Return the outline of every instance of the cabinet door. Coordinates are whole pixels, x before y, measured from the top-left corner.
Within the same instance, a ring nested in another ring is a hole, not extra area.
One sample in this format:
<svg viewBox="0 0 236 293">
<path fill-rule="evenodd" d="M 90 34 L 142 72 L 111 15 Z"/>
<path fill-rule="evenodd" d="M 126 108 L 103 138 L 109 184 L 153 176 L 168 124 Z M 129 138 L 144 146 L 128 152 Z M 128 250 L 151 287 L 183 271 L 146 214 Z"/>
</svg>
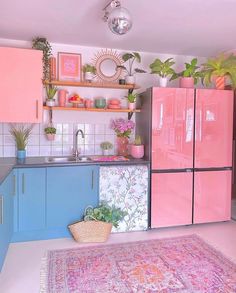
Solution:
<svg viewBox="0 0 236 293">
<path fill-rule="evenodd" d="M 45 198 L 46 178 L 46 168 L 25 168 L 18 170 L 19 191 L 18 204 L 18 231 L 25 231 L 45 229 L 45 216 L 46 202 Z"/>
<path fill-rule="evenodd" d="M 192 222 L 192 172 L 181 172 L 179 173 L 153 173 L 151 181 L 151 227 L 153 228 L 162 227 L 191 224 Z"/>
<path fill-rule="evenodd" d="M 196 172 L 194 182 L 195 182 L 194 191 L 194 223 L 203 223 L 210 222 L 225 221 L 230 220 L 231 214 L 231 173 L 230 169 L 229 171 L 212 171 Z"/>
<path fill-rule="evenodd" d="M 1 86 L 0 95 L 0 122 L 30 122 L 35 123 L 43 121 L 42 120 L 42 52 L 37 50 L 0 47 L 0 62 L 1 66 L 0 73 Z"/>
<path fill-rule="evenodd" d="M 12 190 L 13 182 L 12 180 L 13 176 L 11 172 L 1 185 L 0 188 L 0 272 L 2 267 L 12 236 L 13 232 L 13 197 Z"/>
<path fill-rule="evenodd" d="M 75 166 L 73 167 L 57 167 L 47 168 L 47 228 L 61 228 L 65 231 L 67 231 L 67 225 L 76 221 L 81 220 L 84 213 L 84 209 L 89 205 L 96 206 L 98 205 L 98 168 L 95 166 Z"/>
</svg>

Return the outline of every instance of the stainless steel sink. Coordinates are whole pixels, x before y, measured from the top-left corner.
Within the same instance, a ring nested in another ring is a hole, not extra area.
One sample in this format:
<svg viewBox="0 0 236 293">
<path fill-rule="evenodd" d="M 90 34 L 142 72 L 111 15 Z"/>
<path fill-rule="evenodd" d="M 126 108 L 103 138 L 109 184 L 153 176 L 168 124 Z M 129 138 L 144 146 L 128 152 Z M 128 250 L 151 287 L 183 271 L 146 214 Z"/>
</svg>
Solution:
<svg viewBox="0 0 236 293">
<path fill-rule="evenodd" d="M 49 163 L 62 163 L 79 162 L 86 162 L 91 161 L 91 158 L 90 157 L 82 156 L 77 158 L 75 157 L 49 157 L 45 158 L 45 161 Z"/>
</svg>

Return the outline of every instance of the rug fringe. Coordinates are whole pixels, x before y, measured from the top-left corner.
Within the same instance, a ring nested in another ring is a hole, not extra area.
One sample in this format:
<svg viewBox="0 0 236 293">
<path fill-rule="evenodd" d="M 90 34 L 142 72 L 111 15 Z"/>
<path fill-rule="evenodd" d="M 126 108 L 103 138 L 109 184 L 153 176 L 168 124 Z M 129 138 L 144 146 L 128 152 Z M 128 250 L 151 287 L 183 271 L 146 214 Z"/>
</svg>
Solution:
<svg viewBox="0 0 236 293">
<path fill-rule="evenodd" d="M 46 256 L 44 257 L 43 257 L 41 261 L 40 278 L 40 289 L 39 293 L 47 293 L 47 285 L 48 271 L 47 260 L 47 256 Z"/>
</svg>

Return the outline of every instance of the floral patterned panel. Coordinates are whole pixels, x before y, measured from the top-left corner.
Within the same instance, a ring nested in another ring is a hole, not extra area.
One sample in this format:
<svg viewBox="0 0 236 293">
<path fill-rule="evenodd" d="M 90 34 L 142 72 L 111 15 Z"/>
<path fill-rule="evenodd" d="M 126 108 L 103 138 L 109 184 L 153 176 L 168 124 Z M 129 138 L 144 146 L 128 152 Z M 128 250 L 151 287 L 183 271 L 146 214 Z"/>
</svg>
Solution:
<svg viewBox="0 0 236 293">
<path fill-rule="evenodd" d="M 121 221 L 118 228 L 113 228 L 112 232 L 120 232 L 142 230 L 146 230 L 148 226 L 148 169 L 147 165 L 130 165 L 126 166 L 114 166 L 100 167 L 100 193 L 99 195 L 100 201 L 106 201 L 110 205 L 114 205 L 120 208 L 128 213 L 122 222 Z"/>
</svg>

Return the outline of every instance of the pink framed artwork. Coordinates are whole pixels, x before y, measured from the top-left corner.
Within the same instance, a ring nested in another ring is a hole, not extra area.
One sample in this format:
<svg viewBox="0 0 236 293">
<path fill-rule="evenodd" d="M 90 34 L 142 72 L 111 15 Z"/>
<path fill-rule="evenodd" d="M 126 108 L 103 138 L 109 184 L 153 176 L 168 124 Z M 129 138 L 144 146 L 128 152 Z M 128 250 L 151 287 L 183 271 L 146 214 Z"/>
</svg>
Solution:
<svg viewBox="0 0 236 293">
<path fill-rule="evenodd" d="M 81 58 L 81 54 L 71 53 L 58 52 L 58 80 L 64 80 L 77 81 L 81 81 L 81 62 L 82 64 Z"/>
</svg>

